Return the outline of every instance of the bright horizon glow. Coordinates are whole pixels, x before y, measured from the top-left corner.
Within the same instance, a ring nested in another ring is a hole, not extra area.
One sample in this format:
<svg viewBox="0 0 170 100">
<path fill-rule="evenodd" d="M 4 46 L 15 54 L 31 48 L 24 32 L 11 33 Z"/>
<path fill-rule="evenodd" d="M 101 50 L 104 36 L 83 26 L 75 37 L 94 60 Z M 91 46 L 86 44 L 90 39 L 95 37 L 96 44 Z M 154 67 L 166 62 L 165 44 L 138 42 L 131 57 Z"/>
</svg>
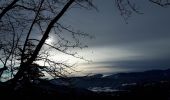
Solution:
<svg viewBox="0 0 170 100">
<path fill-rule="evenodd" d="M 77 72 L 73 73 L 75 75 L 93 74 L 96 73 L 103 73 L 120 72 L 127 71 L 126 67 L 125 69 L 121 68 L 120 69 L 117 67 L 116 68 L 112 67 L 108 68 L 108 66 L 118 66 L 120 65 L 112 65 L 104 63 L 102 64 L 98 62 L 114 61 L 125 60 L 130 58 L 133 59 L 133 57 L 139 56 L 141 55 L 142 57 L 142 54 L 139 55 L 138 53 L 132 52 L 128 50 L 123 50 L 125 49 L 117 47 L 103 46 L 105 47 L 100 47 L 86 48 L 82 50 L 77 50 L 78 54 L 88 60 L 90 60 L 93 62 L 88 62 L 71 56 L 66 54 L 61 53 L 56 51 L 55 50 L 50 52 L 52 55 L 52 56 L 48 58 L 57 62 L 64 62 L 64 63 L 72 65 L 73 64 L 77 64 L 74 67 Z M 43 66 L 44 63 L 43 62 L 39 62 L 37 63 Z M 46 64 L 47 66 L 49 65 L 47 64 Z M 99 68 L 96 67 L 98 66 Z"/>
</svg>

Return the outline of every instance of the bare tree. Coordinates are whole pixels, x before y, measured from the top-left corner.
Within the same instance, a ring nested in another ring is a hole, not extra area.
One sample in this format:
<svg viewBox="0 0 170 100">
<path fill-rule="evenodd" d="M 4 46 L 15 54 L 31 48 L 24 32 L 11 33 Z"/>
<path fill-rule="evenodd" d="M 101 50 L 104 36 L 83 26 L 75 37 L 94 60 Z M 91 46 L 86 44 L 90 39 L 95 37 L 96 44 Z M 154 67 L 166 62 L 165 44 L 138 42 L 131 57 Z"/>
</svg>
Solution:
<svg viewBox="0 0 170 100">
<path fill-rule="evenodd" d="M 77 48 L 81 49 L 87 47 L 87 46 L 80 42 L 81 38 L 89 37 L 90 38 L 92 37 L 88 34 L 75 29 L 69 25 L 64 25 L 63 23 L 59 23 L 60 18 L 72 7 L 82 7 L 86 9 L 92 8 L 97 10 L 97 7 L 93 4 L 93 0 L 10 0 L 6 0 L 4 1 L 0 1 L 0 53 L 1 55 L 0 60 L 3 65 L 0 69 L 0 77 L 2 76 L 3 72 L 7 70 L 10 72 L 12 80 L 15 84 L 19 80 L 33 78 L 32 74 L 39 71 L 34 71 L 37 70 L 45 71 L 54 77 L 65 77 L 65 74 L 62 72 L 71 73 L 67 69 L 75 70 L 70 65 L 47 58 L 51 55 L 48 49 L 52 49 L 67 55 L 70 55 L 77 58 L 85 60 L 85 59 L 77 54 L 77 52 L 70 52 L 69 49 L 73 48 Z M 116 5 L 124 19 L 127 20 L 128 16 L 129 18 L 133 12 L 140 14 L 142 13 L 137 9 L 136 4 L 129 0 L 114 0 Z M 169 0 L 148 0 L 151 2 L 164 7 L 169 5 Z M 49 44 L 45 42 L 53 32 L 56 39 L 55 43 Z M 39 59 L 48 65 L 47 67 L 44 63 L 44 67 L 41 67 L 36 64 Z M 32 66 L 35 65 L 35 68 Z"/>
<path fill-rule="evenodd" d="M 65 63 L 55 61 L 48 58 L 49 52 L 43 48 L 50 48 L 56 50 L 65 54 L 73 56 L 80 59 L 86 60 L 75 52 L 69 52 L 69 48 L 82 48 L 87 47 L 82 44 L 79 38 L 89 37 L 91 38 L 89 34 L 79 31 L 75 30 L 71 26 L 69 27 L 58 22 L 58 21 L 68 9 L 74 6 L 83 6 L 84 8 L 93 7 L 92 0 L 52 0 L 51 1 L 45 0 L 15 0 L 10 3 L 7 1 L 3 1 L 1 5 L 1 17 L 0 21 L 1 27 L 0 25 L 1 45 L 2 43 L 0 50 L 2 55 L 1 60 L 4 66 L 0 71 L 0 76 L 6 69 L 11 73 L 11 77 L 14 83 L 19 80 L 27 77 L 24 76 L 29 76 L 32 67 L 30 66 L 35 65 L 36 61 L 40 60 L 49 65 L 43 68 L 37 67 L 40 71 L 45 71 L 54 77 L 58 76 L 59 77 L 63 77 L 66 75 L 62 72 L 71 73 L 67 69 L 75 70 L 71 68 L 72 66 Z M 57 39 L 54 44 L 49 44 L 45 42 L 48 38 L 51 32 L 56 34 L 54 34 Z M 64 37 L 62 31 L 67 31 L 68 36 L 72 36 L 70 40 Z"/>
</svg>

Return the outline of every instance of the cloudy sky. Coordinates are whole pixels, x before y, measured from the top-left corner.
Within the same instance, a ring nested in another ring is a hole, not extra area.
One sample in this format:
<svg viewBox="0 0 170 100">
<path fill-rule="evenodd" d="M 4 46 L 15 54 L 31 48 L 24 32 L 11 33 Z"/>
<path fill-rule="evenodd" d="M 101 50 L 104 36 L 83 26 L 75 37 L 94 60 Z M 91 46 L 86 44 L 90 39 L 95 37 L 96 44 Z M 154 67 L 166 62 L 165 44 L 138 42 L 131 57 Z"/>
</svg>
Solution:
<svg viewBox="0 0 170 100">
<path fill-rule="evenodd" d="M 105 2 L 102 0 L 95 0 L 95 3 L 99 10 L 100 11 L 80 9 L 76 9 L 72 8 L 64 17 L 61 21 L 66 24 L 70 24 L 77 29 L 94 35 L 96 37 L 91 40 L 84 40 L 84 42 L 88 44 L 89 47 L 79 52 L 81 56 L 82 55 L 87 59 L 94 61 L 88 64 L 87 62 L 79 61 L 81 64 L 77 68 L 85 73 L 112 73 L 117 72 L 136 71 L 140 71 L 152 69 L 163 69 L 170 68 L 170 26 L 170 7 L 164 8 L 151 3 L 147 2 L 147 0 L 142 0 L 135 2 L 140 11 L 145 14 L 134 14 L 127 20 L 128 24 L 124 21 L 116 7 L 115 8 L 114 0 L 106 0 Z M 77 59 L 71 59 L 71 61 L 78 61 Z"/>
</svg>

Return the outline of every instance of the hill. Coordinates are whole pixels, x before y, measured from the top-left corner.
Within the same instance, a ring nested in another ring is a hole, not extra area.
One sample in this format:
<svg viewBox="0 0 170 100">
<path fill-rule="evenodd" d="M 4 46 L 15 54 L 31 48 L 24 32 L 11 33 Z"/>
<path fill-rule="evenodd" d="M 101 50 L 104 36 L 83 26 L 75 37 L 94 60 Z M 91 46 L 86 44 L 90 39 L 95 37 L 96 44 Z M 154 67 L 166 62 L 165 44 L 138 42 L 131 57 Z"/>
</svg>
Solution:
<svg viewBox="0 0 170 100">
<path fill-rule="evenodd" d="M 149 100 L 147 99 L 156 100 L 169 100 L 170 98 L 170 69 L 166 69 L 168 70 L 153 70 L 142 72 L 121 73 L 109 75 L 110 76 L 103 76 L 102 74 L 92 75 L 94 76 L 76 77 L 64 78 L 60 78 L 49 80 L 38 79 L 36 83 L 26 84 L 19 86 L 14 89 L 13 90 L 10 86 L 10 82 L 11 81 L 7 82 L 0 83 L 0 97 L 3 98 L 10 99 L 8 98 L 17 99 L 22 99 L 26 98 L 28 99 L 43 98 L 47 98 L 53 100 L 55 100 L 59 98 L 65 99 L 69 99 L 77 100 L 97 98 L 110 100 L 114 99 L 115 100 L 124 100 L 128 99 L 133 100 L 145 100 L 143 99 Z"/>
</svg>

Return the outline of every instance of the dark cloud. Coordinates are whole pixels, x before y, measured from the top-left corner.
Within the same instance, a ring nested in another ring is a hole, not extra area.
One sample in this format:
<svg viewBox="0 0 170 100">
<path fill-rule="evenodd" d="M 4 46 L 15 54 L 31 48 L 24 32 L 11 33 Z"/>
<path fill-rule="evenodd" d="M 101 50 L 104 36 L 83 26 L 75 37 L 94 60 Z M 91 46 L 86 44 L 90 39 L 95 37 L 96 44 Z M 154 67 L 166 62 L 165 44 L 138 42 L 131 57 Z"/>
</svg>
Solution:
<svg viewBox="0 0 170 100">
<path fill-rule="evenodd" d="M 143 0 L 139 1 L 132 1 L 136 2 L 136 5 L 140 7 L 139 10 L 145 14 L 138 15 L 134 13 L 129 19 L 127 25 L 123 20 L 123 18 L 119 15 L 119 11 L 115 7 L 113 0 L 107 0 L 107 2 L 103 2 L 103 0 L 96 0 L 96 3 L 99 9 L 99 12 L 93 11 L 88 11 L 80 9 L 74 10 L 67 14 L 63 21 L 68 22 L 77 28 L 86 32 L 94 34 L 96 38 L 90 42 L 88 41 L 90 47 L 92 51 L 96 52 L 95 58 L 95 62 L 104 66 L 103 64 L 110 65 L 108 66 L 114 67 L 115 64 L 120 68 L 132 69 L 141 70 L 159 68 L 170 68 L 170 62 L 169 64 L 170 56 L 170 27 L 169 29 L 170 23 L 170 12 L 169 14 L 170 7 L 164 8 L 161 7 Z M 121 55 L 123 50 L 125 50 L 127 54 Z M 117 48 L 115 47 L 119 48 L 120 52 L 113 50 Z M 104 57 L 108 56 L 109 59 L 102 58 L 104 54 Z M 106 52 L 99 50 L 105 48 L 105 51 Z M 113 57 L 120 55 L 122 57 Z M 109 54 L 105 53 L 109 50 Z M 99 57 L 101 61 L 97 61 Z"/>
</svg>

